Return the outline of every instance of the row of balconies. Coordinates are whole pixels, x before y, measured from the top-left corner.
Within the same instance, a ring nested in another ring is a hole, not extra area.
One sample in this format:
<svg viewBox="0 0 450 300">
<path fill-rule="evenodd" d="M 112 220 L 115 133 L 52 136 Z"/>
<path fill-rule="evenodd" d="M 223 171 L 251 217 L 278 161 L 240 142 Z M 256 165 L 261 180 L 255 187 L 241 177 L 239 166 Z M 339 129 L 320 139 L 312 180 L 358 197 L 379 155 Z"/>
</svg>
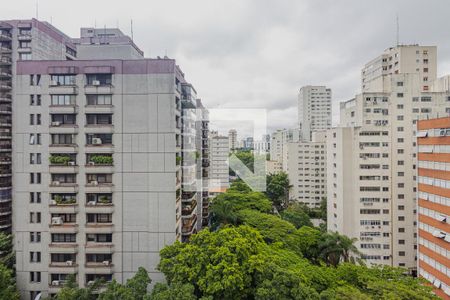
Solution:
<svg viewBox="0 0 450 300">
<path fill-rule="evenodd" d="M 50 105 L 49 108 L 50 113 L 53 114 L 59 113 L 60 114 L 77 114 L 80 107 L 76 104 L 68 104 L 66 105 Z M 85 113 L 88 114 L 92 113 L 93 114 L 97 113 L 100 114 L 112 114 L 114 111 L 114 105 L 90 105 L 88 104 L 84 106 Z"/>
</svg>

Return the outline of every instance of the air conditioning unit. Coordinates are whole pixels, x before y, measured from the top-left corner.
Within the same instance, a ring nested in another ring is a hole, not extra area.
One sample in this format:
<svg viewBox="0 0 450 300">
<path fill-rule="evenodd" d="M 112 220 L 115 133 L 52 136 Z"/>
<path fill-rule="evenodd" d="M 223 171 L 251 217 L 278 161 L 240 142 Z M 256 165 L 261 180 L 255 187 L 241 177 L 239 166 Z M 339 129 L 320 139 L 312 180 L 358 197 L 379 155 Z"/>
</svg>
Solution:
<svg viewBox="0 0 450 300">
<path fill-rule="evenodd" d="M 63 221 L 61 217 L 52 217 L 51 222 L 52 225 L 62 225 L 63 223 Z"/>
<path fill-rule="evenodd" d="M 102 144 L 102 140 L 99 138 L 93 138 L 92 140 L 92 144 L 95 145 L 100 145 Z"/>
<path fill-rule="evenodd" d="M 58 181 L 54 181 L 53 180 L 52 185 L 60 185 L 60 182 Z"/>
<path fill-rule="evenodd" d="M 89 206 L 95 206 L 96 205 L 96 201 L 88 201 L 87 204 Z"/>
<path fill-rule="evenodd" d="M 55 205 L 58 203 L 54 200 L 50 200 L 49 203 L 51 205 Z"/>
<path fill-rule="evenodd" d="M 73 265 L 73 261 L 72 261 L 68 260 L 70 261 L 66 261 L 66 265 L 68 266 L 72 266 Z"/>
<path fill-rule="evenodd" d="M 67 163 L 69 164 L 67 165 L 71 166 L 75 166 L 75 162 L 71 161 Z"/>
<path fill-rule="evenodd" d="M 100 81 L 96 80 L 93 80 L 92 83 L 92 85 L 97 86 L 101 85 L 100 84 Z"/>
<path fill-rule="evenodd" d="M 52 286 L 59 286 L 60 285 L 60 281 L 56 280 L 53 280 L 52 282 Z"/>
<path fill-rule="evenodd" d="M 93 166 L 94 164 L 95 166 L 95 162 L 91 161 L 89 161 L 88 164 L 89 165 Z"/>
<path fill-rule="evenodd" d="M 95 186 L 97 186 L 99 184 L 98 181 L 91 181 L 90 183 Z"/>
<path fill-rule="evenodd" d="M 50 83 L 51 86 L 55 86 L 59 85 L 57 81 L 55 80 L 51 80 Z"/>
<path fill-rule="evenodd" d="M 56 126 L 56 127 L 61 125 L 61 122 L 57 121 L 53 122 L 51 122 L 51 126 Z"/>
<path fill-rule="evenodd" d="M 91 285 L 94 284 L 94 281 L 89 281 L 88 280 L 87 285 Z"/>
<path fill-rule="evenodd" d="M 446 135 L 446 131 L 447 130 L 444 129 L 440 130 L 439 135 L 440 136 L 445 136 Z"/>
<path fill-rule="evenodd" d="M 103 263 L 105 266 L 109 266 L 110 262 L 108 261 L 103 261 Z"/>
</svg>

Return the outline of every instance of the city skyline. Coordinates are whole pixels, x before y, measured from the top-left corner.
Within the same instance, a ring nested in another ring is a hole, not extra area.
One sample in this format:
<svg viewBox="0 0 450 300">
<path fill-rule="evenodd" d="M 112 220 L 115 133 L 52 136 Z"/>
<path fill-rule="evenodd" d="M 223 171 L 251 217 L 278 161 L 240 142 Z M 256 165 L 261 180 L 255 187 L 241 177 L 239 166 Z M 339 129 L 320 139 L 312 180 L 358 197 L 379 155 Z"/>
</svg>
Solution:
<svg viewBox="0 0 450 300">
<path fill-rule="evenodd" d="M 72 37 L 79 36 L 79 27 L 120 27 L 126 34 L 131 35 L 130 25 L 133 18 L 133 36 L 147 57 L 168 56 L 177 60 L 202 94 L 206 106 L 210 108 L 268 108 L 269 132 L 282 128 L 293 128 L 296 123 L 296 101 L 299 88 L 307 84 L 329 86 L 333 91 L 333 124 L 337 125 L 339 112 L 338 103 L 347 100 L 360 91 L 359 76 L 364 63 L 378 53 L 396 44 L 396 17 L 398 13 L 400 26 L 400 44 L 438 45 L 439 49 L 438 76 L 450 73 L 450 44 L 445 37 L 443 26 L 450 3 L 434 1 L 430 7 L 432 13 L 422 14 L 422 1 L 390 1 L 388 7 L 382 6 L 373 7 L 365 3 L 321 1 L 293 2 L 261 5 L 257 2 L 234 2 L 202 1 L 187 4 L 179 1 L 163 2 L 150 2 L 134 1 L 109 5 L 107 10 L 103 9 L 107 2 L 100 1 L 93 2 L 81 1 L 67 12 L 64 2 L 54 3 L 39 1 L 38 18 L 49 22 Z M 10 4 L 0 12 L 0 19 L 28 19 L 36 16 L 36 3 L 22 1 Z M 191 13 L 189 18 L 183 17 L 186 9 Z M 75 18 L 77 22 L 64 22 L 69 18 Z M 88 10 L 81 9 L 88 6 Z"/>
</svg>

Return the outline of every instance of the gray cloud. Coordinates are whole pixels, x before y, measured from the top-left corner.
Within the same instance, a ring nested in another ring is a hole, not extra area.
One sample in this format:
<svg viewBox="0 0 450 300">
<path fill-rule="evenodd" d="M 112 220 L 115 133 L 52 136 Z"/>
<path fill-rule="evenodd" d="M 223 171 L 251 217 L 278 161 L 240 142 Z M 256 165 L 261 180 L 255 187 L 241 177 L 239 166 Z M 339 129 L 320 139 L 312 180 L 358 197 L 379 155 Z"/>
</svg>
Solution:
<svg viewBox="0 0 450 300">
<path fill-rule="evenodd" d="M 176 59 L 190 81 L 194 84 L 205 104 L 212 108 L 228 108 L 239 107 L 268 109 L 269 129 L 295 126 L 297 122 L 297 92 L 302 85 L 313 84 L 326 85 L 333 89 L 333 115 L 336 121 L 338 113 L 338 102 L 349 99 L 360 91 L 360 71 L 363 64 L 396 42 L 395 15 L 400 16 L 400 42 L 438 45 L 439 75 L 450 73 L 450 42 L 447 31 L 450 2 L 435 0 L 401 0 L 397 1 L 319 0 L 300 1 L 290 0 L 233 0 L 157 1 L 131 0 L 119 2 L 79 0 L 68 9 L 68 1 L 40 0 L 40 18 L 47 20 L 71 36 L 77 36 L 80 26 L 119 26 L 126 33 L 130 33 L 130 18 L 134 20 L 134 37 L 137 44 L 151 57 L 167 54 Z M 27 18 L 35 15 L 35 2 L 22 0 L 10 3 L 0 11 L 0 19 Z"/>
</svg>

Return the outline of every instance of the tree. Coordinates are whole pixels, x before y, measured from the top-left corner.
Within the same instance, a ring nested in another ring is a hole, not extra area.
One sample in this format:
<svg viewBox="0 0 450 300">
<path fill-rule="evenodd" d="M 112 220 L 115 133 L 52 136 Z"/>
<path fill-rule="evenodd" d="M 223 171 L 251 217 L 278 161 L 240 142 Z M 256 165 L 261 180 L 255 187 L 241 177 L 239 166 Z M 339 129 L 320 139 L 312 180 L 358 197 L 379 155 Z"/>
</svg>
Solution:
<svg viewBox="0 0 450 300">
<path fill-rule="evenodd" d="M 102 283 L 101 281 L 97 280 L 92 284 L 91 284 L 86 288 L 80 288 L 78 285 L 74 274 L 69 274 L 64 286 L 56 295 L 56 299 L 61 300 L 93 300 L 97 299 L 96 292 L 100 287 Z"/>
<path fill-rule="evenodd" d="M 154 287 L 151 294 L 150 300 L 194 300 L 199 299 L 194 295 L 195 289 L 192 284 L 187 284 L 175 283 L 171 285 L 161 283 L 157 283 Z"/>
<path fill-rule="evenodd" d="M 352 254 L 358 257 L 360 254 L 357 248 L 354 244 L 357 240 L 356 238 L 350 238 L 344 235 L 340 235 L 339 233 L 335 232 L 330 232 L 323 234 L 319 242 L 319 252 L 322 259 L 329 265 L 336 267 L 340 261 L 349 262 Z"/>
<path fill-rule="evenodd" d="M 4 265 L 0 263 L 0 299 L 3 300 L 16 300 L 20 299 L 20 296 L 16 288 L 15 280 L 14 279 L 12 274 L 13 272 Z"/>
<path fill-rule="evenodd" d="M 0 231 L 0 264 L 2 264 L 8 268 L 11 269 L 13 268 L 15 261 L 15 255 L 13 249 L 13 236 L 9 234 L 1 233 Z"/>
<path fill-rule="evenodd" d="M 267 186 L 266 187 L 266 193 L 267 197 L 271 200 L 274 206 L 279 210 L 283 210 L 288 206 L 289 198 L 289 189 L 292 187 L 289 183 L 288 175 L 282 171 L 281 173 L 268 175 L 266 181 Z"/>
<path fill-rule="evenodd" d="M 280 213 L 282 219 L 287 221 L 293 224 L 296 228 L 300 228 L 304 226 L 314 227 L 313 226 L 313 225 L 308 214 L 301 210 L 297 210 L 290 207 L 288 207 L 288 208 Z"/>
<path fill-rule="evenodd" d="M 117 299 L 124 300 L 142 300 L 146 298 L 148 285 L 152 282 L 150 278 L 149 279 L 148 272 L 141 266 L 133 277 L 127 280 L 126 284 L 122 285 L 115 280 L 108 284 L 106 290 L 102 293 L 100 295 L 98 299 L 101 300 L 113 300 Z"/>
</svg>

